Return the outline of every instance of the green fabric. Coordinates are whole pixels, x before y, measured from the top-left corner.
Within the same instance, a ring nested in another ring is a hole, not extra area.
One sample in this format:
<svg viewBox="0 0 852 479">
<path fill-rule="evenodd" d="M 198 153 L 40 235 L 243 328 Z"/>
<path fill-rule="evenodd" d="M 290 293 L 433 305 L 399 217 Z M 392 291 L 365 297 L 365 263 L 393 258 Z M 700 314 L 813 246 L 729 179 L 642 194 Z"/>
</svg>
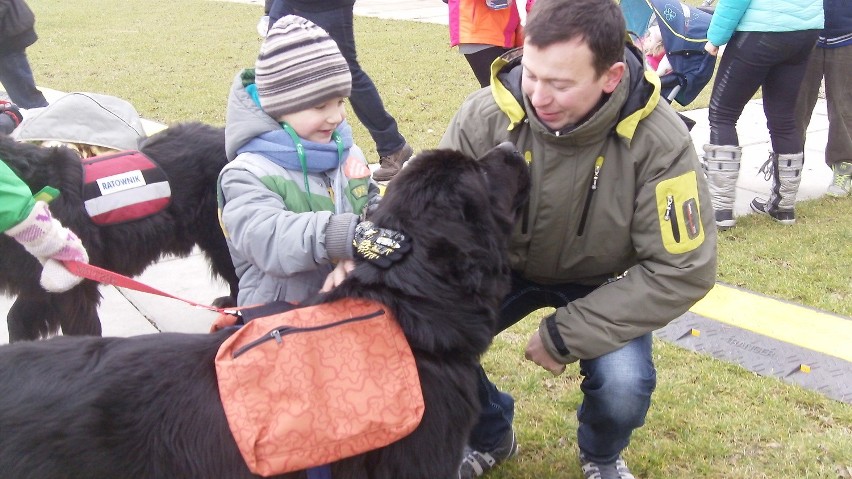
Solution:
<svg viewBox="0 0 852 479">
<path fill-rule="evenodd" d="M 345 189 L 345 195 L 347 199 L 352 206 L 354 211 L 359 213 L 365 211 L 370 198 L 369 193 L 369 178 L 358 178 L 354 179 L 350 179 Z"/>
<path fill-rule="evenodd" d="M 246 87 L 255 83 L 255 68 L 247 68 L 242 71 L 240 75 L 241 80 L 244 87 Z"/>
<path fill-rule="evenodd" d="M 30 214 L 35 203 L 32 193 L 27 185 L 2 161 L 0 161 L 0 231 L 5 231 L 20 223 Z"/>
<path fill-rule="evenodd" d="M 283 200 L 287 210 L 297 213 L 301 213 L 315 211 L 334 211 L 334 204 L 328 196 L 319 195 L 311 193 L 309 202 L 308 197 L 298 185 L 293 181 L 280 176 L 264 176 L 259 179 L 269 190 L 279 195 Z M 314 209 L 310 208 L 313 204 Z"/>
</svg>

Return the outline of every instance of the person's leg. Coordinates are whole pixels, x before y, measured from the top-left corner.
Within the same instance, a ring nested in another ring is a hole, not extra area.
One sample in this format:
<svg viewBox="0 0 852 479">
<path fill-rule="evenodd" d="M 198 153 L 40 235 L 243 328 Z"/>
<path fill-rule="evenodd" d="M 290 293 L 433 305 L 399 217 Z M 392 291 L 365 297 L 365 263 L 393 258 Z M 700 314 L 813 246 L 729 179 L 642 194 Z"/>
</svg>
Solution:
<svg viewBox="0 0 852 479">
<path fill-rule="evenodd" d="M 761 59 L 754 51 L 757 42 L 755 36 L 761 34 L 750 32 L 737 32 L 727 45 L 721 58 L 714 83 L 709 105 L 708 118 L 710 125 L 710 143 L 714 145 L 739 145 L 736 127 L 737 122 L 746 105 L 757 91 L 766 75 L 771 64 Z"/>
<path fill-rule="evenodd" d="M 747 103 L 758 89 L 767 69 L 750 61 L 750 46 L 753 41 L 749 33 L 736 33 L 726 47 L 719 64 L 711 95 L 708 116 L 710 127 L 710 142 L 704 145 L 703 165 L 706 171 L 717 228 L 724 231 L 735 226 L 734 209 L 737 183 L 741 161 L 741 154 L 736 127 L 737 122 Z"/>
<path fill-rule="evenodd" d="M 269 8 L 268 15 L 269 17 L 268 28 L 271 28 L 277 20 L 284 16 L 293 13 L 288 9 L 290 8 L 284 4 L 286 3 L 282 0 L 272 0 Z"/>
<path fill-rule="evenodd" d="M 534 311 L 547 307 L 560 307 L 577 298 L 585 296 L 594 289 L 593 287 L 570 285 L 540 285 L 526 280 L 513 273 L 511 290 L 502 303 L 500 316 L 495 335 L 516 323 Z M 490 381 L 483 370 L 480 375 L 479 391 L 482 410 L 479 420 L 472 430 L 469 443 L 472 448 L 483 451 L 493 450 L 512 430 L 512 425 L 514 401 L 511 396 L 498 390 L 496 386 Z"/>
<path fill-rule="evenodd" d="M 496 58 L 508 51 L 508 49 L 496 46 L 492 46 L 472 53 L 465 53 L 464 55 L 481 87 L 485 87 L 490 85 L 490 69 L 491 65 Z"/>
<path fill-rule="evenodd" d="M 811 54 L 805 74 L 803 78 L 795 108 L 795 115 L 798 132 L 801 133 L 804 142 L 813 111 L 818 100 L 820 87 L 824 76 L 825 60 L 824 49 L 817 48 Z"/>
<path fill-rule="evenodd" d="M 761 55 L 769 61 L 777 57 L 776 64 L 770 66 L 762 85 L 763 103 L 773 150 L 777 154 L 794 154 L 803 152 L 803 138 L 796 124 L 795 109 L 802 81 L 807 71 L 808 62 L 817 40 L 818 30 L 785 32 L 773 32 L 764 34 L 757 46 L 765 50 Z"/>
<path fill-rule="evenodd" d="M 829 125 L 828 143 L 826 149 L 826 163 L 830 166 L 843 162 L 848 163 L 852 162 L 852 88 L 848 85 L 852 75 L 852 44 L 841 47 L 821 50 L 825 50 L 825 87 Z"/>
<path fill-rule="evenodd" d="M 749 204 L 753 211 L 770 216 L 781 224 L 791 225 L 795 223 L 795 199 L 799 188 L 804 161 L 804 141 L 795 116 L 796 104 L 802 81 L 806 72 L 809 58 L 814 48 L 819 32 L 815 30 L 786 32 L 768 32 L 761 35 L 756 45 L 762 49 L 758 57 L 776 61 L 770 68 L 762 85 L 764 111 L 766 115 L 773 151 L 761 170 L 772 180 L 769 199 L 756 198 Z"/>
<path fill-rule="evenodd" d="M 24 50 L 0 53 L 0 82 L 3 86 L 11 101 L 23 109 L 45 107 L 49 104 L 41 91 L 37 89 L 31 68 Z"/>
<path fill-rule="evenodd" d="M 594 359 L 580 361 L 580 371 L 584 378 L 581 384 L 584 399 L 577 413 L 579 423 L 578 434 L 579 449 L 586 458 L 600 464 L 612 464 L 628 444 L 633 430 L 643 425 L 656 384 L 656 373 L 652 357 L 652 334 L 648 333 L 633 340 L 621 348 Z"/>
<path fill-rule="evenodd" d="M 833 170 L 832 181 L 826 193 L 836 197 L 847 197 L 852 195 L 852 91 L 847 84 L 852 76 L 852 44 L 842 47 L 827 49 L 817 48 L 824 51 L 825 59 L 825 86 L 827 109 L 829 123 L 828 138 L 825 152 L 826 162 Z"/>
</svg>

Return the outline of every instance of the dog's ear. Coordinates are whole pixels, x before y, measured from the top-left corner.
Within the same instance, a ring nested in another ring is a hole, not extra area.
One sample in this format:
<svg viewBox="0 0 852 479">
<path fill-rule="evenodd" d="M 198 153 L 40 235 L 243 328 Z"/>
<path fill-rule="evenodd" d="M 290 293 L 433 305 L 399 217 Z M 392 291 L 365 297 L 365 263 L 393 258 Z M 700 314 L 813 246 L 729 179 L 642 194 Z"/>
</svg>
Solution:
<svg viewBox="0 0 852 479">
<path fill-rule="evenodd" d="M 530 182 L 528 165 L 512 143 L 505 142 L 490 150 L 477 160 L 485 173 L 488 184 L 490 200 L 494 210 L 498 217 L 511 225 L 521 208 L 525 205 L 529 195 Z"/>
</svg>

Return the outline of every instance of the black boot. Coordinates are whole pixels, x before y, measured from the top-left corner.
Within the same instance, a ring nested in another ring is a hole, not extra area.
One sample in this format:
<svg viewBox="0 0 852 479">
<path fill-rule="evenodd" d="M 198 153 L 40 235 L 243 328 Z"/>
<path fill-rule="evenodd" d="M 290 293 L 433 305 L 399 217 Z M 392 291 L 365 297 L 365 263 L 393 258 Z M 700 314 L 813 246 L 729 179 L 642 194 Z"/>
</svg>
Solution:
<svg viewBox="0 0 852 479">
<path fill-rule="evenodd" d="M 759 170 L 766 175 L 767 179 L 771 178 L 772 184 L 769 200 L 763 200 L 756 197 L 751 203 L 751 209 L 756 212 L 768 215 L 780 223 L 787 225 L 795 224 L 795 214 L 794 209 L 796 195 L 800 185 L 804 159 L 803 153 L 787 154 L 770 153 L 769 158 Z"/>
</svg>

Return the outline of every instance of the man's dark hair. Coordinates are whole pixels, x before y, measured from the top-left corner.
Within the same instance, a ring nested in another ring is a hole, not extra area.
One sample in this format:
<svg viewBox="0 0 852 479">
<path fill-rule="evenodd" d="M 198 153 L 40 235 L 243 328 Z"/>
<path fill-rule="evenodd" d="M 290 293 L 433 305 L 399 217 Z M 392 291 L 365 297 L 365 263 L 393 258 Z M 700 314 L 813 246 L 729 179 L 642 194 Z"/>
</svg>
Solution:
<svg viewBox="0 0 852 479">
<path fill-rule="evenodd" d="M 612 0 L 537 0 L 530 13 L 525 26 L 525 38 L 528 43 L 539 48 L 545 48 L 557 43 L 580 39 L 586 43 L 594 56 L 593 66 L 598 76 L 602 75 L 616 62 L 623 61 L 625 43 L 627 38 L 625 19 L 619 6 Z"/>
</svg>

